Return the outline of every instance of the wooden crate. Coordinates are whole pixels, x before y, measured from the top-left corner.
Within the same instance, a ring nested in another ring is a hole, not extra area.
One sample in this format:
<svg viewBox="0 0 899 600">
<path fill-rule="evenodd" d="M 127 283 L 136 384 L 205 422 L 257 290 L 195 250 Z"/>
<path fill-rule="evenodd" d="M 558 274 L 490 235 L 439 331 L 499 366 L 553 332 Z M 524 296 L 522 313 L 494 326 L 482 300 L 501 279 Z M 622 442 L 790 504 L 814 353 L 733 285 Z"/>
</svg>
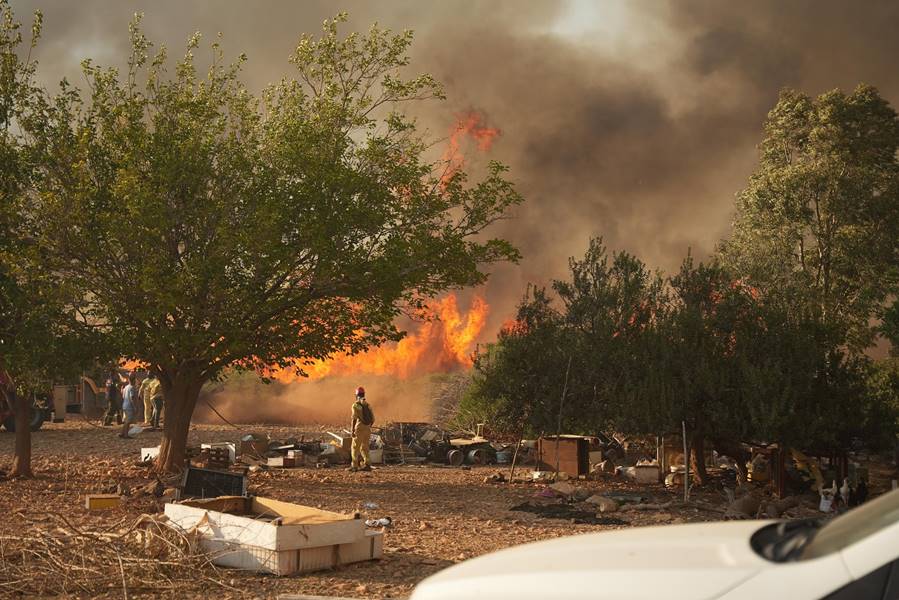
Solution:
<svg viewBox="0 0 899 600">
<path fill-rule="evenodd" d="M 538 454 L 537 469 L 544 471 L 555 471 L 557 462 L 556 449 L 558 445 L 558 465 L 559 470 L 571 476 L 576 477 L 588 474 L 590 469 L 589 456 L 589 441 L 586 437 L 558 435 L 558 444 L 556 436 L 539 438 L 537 446 Z"/>
</svg>

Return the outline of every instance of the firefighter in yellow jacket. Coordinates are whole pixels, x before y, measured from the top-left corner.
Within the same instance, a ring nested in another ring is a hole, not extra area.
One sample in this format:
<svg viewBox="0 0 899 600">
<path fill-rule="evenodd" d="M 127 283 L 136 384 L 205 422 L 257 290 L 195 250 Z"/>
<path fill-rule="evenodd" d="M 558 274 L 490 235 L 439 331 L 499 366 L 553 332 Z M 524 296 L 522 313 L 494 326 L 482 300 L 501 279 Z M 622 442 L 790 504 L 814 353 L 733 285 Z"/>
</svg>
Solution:
<svg viewBox="0 0 899 600">
<path fill-rule="evenodd" d="M 352 406 L 352 465 L 348 470 L 353 471 L 371 471 L 369 451 L 371 428 L 374 422 L 373 412 L 365 397 L 365 389 L 359 386 L 356 391 L 356 400 Z"/>
</svg>

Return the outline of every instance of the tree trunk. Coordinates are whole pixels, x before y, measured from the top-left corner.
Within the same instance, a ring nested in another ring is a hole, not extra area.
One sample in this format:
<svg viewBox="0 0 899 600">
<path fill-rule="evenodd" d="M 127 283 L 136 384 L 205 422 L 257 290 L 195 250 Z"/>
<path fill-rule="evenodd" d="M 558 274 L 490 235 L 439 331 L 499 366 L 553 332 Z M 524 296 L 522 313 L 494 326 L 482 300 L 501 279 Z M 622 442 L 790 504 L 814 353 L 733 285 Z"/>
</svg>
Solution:
<svg viewBox="0 0 899 600">
<path fill-rule="evenodd" d="M 708 476 L 704 456 L 704 440 L 703 435 L 697 435 L 692 436 L 691 443 L 692 448 L 691 455 L 691 469 L 694 479 L 696 485 L 704 485 L 708 480 Z"/>
<path fill-rule="evenodd" d="M 184 468 L 187 439 L 192 416 L 203 382 L 199 376 L 192 373 L 163 371 L 160 376 L 164 398 L 164 414 L 163 435 L 157 460 L 154 469 L 158 473 L 168 474 L 181 472 Z"/>
<path fill-rule="evenodd" d="M 14 388 L 5 390 L 14 411 L 15 429 L 14 460 L 10 478 L 31 478 L 33 474 L 31 468 L 31 434 L 30 423 L 32 406 L 27 396 L 19 396 Z"/>
</svg>

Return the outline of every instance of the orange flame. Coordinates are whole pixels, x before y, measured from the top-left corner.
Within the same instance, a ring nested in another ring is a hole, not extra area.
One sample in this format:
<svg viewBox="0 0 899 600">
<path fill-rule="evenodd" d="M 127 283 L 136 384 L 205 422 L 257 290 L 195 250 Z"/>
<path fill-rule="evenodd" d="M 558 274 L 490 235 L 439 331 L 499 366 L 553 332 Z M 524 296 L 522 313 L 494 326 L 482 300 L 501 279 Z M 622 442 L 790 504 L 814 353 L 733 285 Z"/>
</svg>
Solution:
<svg viewBox="0 0 899 600">
<path fill-rule="evenodd" d="M 442 178 L 444 183 L 465 166 L 465 158 L 460 148 L 464 138 L 468 137 L 476 142 L 477 147 L 482 153 L 490 150 L 495 139 L 501 133 L 499 129 L 486 126 L 483 115 L 473 111 L 461 115 L 452 129 L 450 135 L 447 148 L 443 155 L 443 161 L 447 164 L 446 171 Z"/>
<path fill-rule="evenodd" d="M 419 324 L 417 329 L 398 342 L 377 347 L 357 355 L 338 355 L 328 361 L 315 361 L 307 365 L 301 365 L 311 381 L 328 376 L 340 376 L 360 374 L 377 375 L 391 375 L 400 379 L 427 372 L 444 371 L 470 366 L 473 362 L 474 343 L 485 326 L 489 308 L 486 302 L 480 297 L 475 297 L 468 312 L 464 316 L 460 313 L 455 295 L 450 294 L 435 302 L 430 308 L 430 319 Z M 284 384 L 304 380 L 289 369 L 274 369 L 267 375 Z"/>
<path fill-rule="evenodd" d="M 399 342 L 378 347 L 357 355 L 339 355 L 328 360 L 299 365 L 311 381 L 329 376 L 342 376 L 359 374 L 390 375 L 402 379 L 415 375 L 469 366 L 473 364 L 474 344 L 486 324 L 489 307 L 482 297 L 475 296 L 467 314 L 463 316 L 459 311 L 456 296 L 450 294 L 435 302 L 430 308 L 432 320 L 426 320 Z M 451 131 L 443 159 L 447 166 L 441 180 L 444 184 L 466 164 L 462 146 L 466 137 L 474 141 L 478 151 L 488 152 L 501 130 L 486 125 L 483 115 L 472 110 L 461 115 Z M 297 376 L 294 369 L 271 369 L 267 375 L 284 384 L 305 379 Z"/>
</svg>

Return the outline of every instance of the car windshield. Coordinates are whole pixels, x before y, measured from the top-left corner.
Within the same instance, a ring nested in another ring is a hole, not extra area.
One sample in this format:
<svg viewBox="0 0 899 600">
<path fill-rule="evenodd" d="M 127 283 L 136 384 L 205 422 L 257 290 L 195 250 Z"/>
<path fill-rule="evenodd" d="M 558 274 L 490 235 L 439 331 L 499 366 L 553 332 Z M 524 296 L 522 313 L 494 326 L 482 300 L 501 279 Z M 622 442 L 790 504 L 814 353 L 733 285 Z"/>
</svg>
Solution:
<svg viewBox="0 0 899 600">
<path fill-rule="evenodd" d="M 817 558 L 841 550 L 874 533 L 899 521 L 899 489 L 883 495 L 864 504 L 835 519 L 821 528 L 805 546 L 801 554 L 801 560 Z"/>
</svg>

